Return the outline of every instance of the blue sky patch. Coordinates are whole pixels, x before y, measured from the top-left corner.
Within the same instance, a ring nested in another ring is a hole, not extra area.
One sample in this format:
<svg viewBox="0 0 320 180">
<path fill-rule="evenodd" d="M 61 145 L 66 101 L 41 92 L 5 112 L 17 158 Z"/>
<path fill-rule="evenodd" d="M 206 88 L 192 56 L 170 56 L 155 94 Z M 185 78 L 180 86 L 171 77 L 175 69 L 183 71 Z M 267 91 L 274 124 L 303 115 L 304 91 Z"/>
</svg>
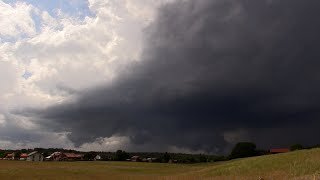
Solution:
<svg viewBox="0 0 320 180">
<path fill-rule="evenodd" d="M 17 2 L 25 2 L 34 6 L 40 9 L 40 10 L 44 10 L 48 12 L 51 16 L 56 17 L 57 13 L 57 10 L 60 9 L 63 13 L 82 19 L 87 16 L 91 16 L 92 14 L 89 9 L 87 0 L 37 0 L 23 0 L 25 1 L 19 0 L 4 0 L 5 3 L 13 4 Z"/>
<path fill-rule="evenodd" d="M 25 79 L 28 80 L 33 74 L 31 72 L 27 71 L 25 71 L 25 73 L 21 76 Z"/>
</svg>

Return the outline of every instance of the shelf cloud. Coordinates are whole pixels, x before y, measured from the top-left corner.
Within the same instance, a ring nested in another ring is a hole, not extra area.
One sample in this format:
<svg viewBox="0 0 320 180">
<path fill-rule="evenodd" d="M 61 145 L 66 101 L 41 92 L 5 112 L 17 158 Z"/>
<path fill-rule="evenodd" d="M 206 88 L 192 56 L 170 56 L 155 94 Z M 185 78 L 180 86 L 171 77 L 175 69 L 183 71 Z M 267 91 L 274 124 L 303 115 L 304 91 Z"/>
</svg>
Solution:
<svg viewBox="0 0 320 180">
<path fill-rule="evenodd" d="M 66 101 L 43 108 L 25 108 L 12 111 L 17 115 L 27 117 L 37 125 L 54 132 L 68 132 L 67 137 L 78 147 L 90 148 L 90 144 L 95 148 L 106 147 L 105 143 L 129 150 L 152 151 L 169 151 L 173 149 L 183 149 L 187 152 L 225 153 L 237 141 L 255 141 L 260 148 L 286 147 L 294 143 L 302 143 L 308 145 L 318 143 L 315 137 L 319 137 L 320 117 L 320 73 L 319 68 L 320 26 L 318 9 L 320 2 L 315 0 L 308 1 L 294 0 L 271 1 L 267 0 L 250 1 L 242 0 L 205 0 L 197 1 L 186 0 L 165 3 L 158 10 L 154 20 L 142 31 L 143 46 L 138 59 L 119 65 L 117 69 L 117 75 L 107 84 L 100 83 L 78 91 L 72 89 L 72 96 Z M 95 82 L 94 74 L 88 78 Z M 60 87 L 68 87 L 67 83 Z"/>
</svg>

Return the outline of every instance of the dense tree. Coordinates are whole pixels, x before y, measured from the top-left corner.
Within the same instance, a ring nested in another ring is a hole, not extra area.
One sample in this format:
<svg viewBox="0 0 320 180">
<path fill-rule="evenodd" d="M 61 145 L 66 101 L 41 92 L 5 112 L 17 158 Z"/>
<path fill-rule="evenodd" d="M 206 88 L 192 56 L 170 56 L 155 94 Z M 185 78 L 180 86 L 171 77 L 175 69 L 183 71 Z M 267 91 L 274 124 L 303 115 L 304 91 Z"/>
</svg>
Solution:
<svg viewBox="0 0 320 180">
<path fill-rule="evenodd" d="M 300 144 L 295 144 L 291 146 L 290 149 L 292 151 L 304 149 L 304 147 Z"/>
<path fill-rule="evenodd" d="M 116 154 L 115 160 L 119 161 L 123 161 L 129 158 L 129 154 L 124 151 L 120 150 L 118 150 L 117 149 Z"/>
<path fill-rule="evenodd" d="M 199 162 L 208 162 L 208 157 L 205 155 L 200 154 L 199 157 Z"/>
<path fill-rule="evenodd" d="M 17 159 L 19 159 L 21 154 L 21 152 L 20 151 L 16 151 L 14 154 L 14 158 Z"/>
<path fill-rule="evenodd" d="M 86 153 L 85 152 L 83 159 L 86 160 L 93 160 L 96 156 L 98 153 L 91 151 Z"/>
<path fill-rule="evenodd" d="M 5 158 L 7 154 L 5 151 L 0 151 L 0 158 Z"/>
<path fill-rule="evenodd" d="M 255 156 L 257 155 L 256 146 L 254 143 L 248 142 L 239 142 L 241 143 L 237 143 L 233 149 L 229 157 L 230 157 L 230 159 L 240 158 L 247 157 Z"/>
<path fill-rule="evenodd" d="M 171 158 L 169 153 L 165 152 L 165 155 L 164 153 L 163 158 L 164 162 L 169 162 L 169 161 Z"/>
</svg>

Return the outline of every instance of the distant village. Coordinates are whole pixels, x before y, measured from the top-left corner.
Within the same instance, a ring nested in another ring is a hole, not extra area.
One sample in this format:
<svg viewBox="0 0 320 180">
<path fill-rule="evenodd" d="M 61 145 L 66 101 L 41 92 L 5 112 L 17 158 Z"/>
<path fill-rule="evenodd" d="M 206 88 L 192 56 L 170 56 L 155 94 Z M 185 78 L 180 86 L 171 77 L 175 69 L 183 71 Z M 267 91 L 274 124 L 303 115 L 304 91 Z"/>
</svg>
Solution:
<svg viewBox="0 0 320 180">
<path fill-rule="evenodd" d="M 154 162 L 161 163 L 192 163 L 211 162 L 222 161 L 239 158 L 246 157 L 257 156 L 269 154 L 286 153 L 292 151 L 303 149 L 307 149 L 316 147 L 320 147 L 320 146 L 308 147 L 303 147 L 302 145 L 298 144 L 293 145 L 289 148 L 271 149 L 266 151 L 262 150 L 257 150 L 255 143 L 246 142 L 236 144 L 229 156 L 223 156 L 203 154 L 186 154 L 182 153 L 142 152 L 126 152 L 122 150 L 119 150 L 115 152 L 83 152 L 72 150 L 61 149 L 55 148 L 38 148 L 32 149 L 10 150 L 0 150 L 0 160 L 34 161 L 42 162 L 43 161 L 112 161 L 121 161 L 142 162 L 146 162 L 150 163 Z"/>
<path fill-rule="evenodd" d="M 65 152 L 55 152 L 50 155 L 45 157 L 44 154 L 37 151 L 34 151 L 30 153 L 20 153 L 16 154 L 15 152 L 9 153 L 3 158 L 0 158 L 0 160 L 10 160 L 31 161 L 82 161 L 86 160 L 101 161 L 110 161 L 115 160 L 111 154 L 112 153 L 94 153 L 96 154 L 93 158 L 89 159 L 85 157 L 86 154 L 69 153 Z M 157 161 L 157 158 L 145 158 L 141 159 L 140 156 L 135 155 L 130 158 L 126 159 L 126 161 L 139 162 L 153 162 Z"/>
<path fill-rule="evenodd" d="M 161 162 L 176 163 L 179 161 L 171 158 L 173 154 L 165 153 L 128 153 L 119 149 L 117 152 L 80 152 L 72 150 L 66 150 L 62 149 L 59 151 L 54 152 L 49 155 L 50 149 L 46 149 L 38 148 L 29 153 L 25 152 L 31 150 L 0 150 L 2 152 L 0 155 L 0 160 L 38 161 L 98 161 L 120 161 L 143 162 Z M 209 155 L 199 155 L 175 154 L 181 156 L 194 156 L 193 158 L 198 156 L 202 156 L 208 158 L 210 157 Z M 216 158 L 216 156 L 212 156 L 211 159 Z"/>
<path fill-rule="evenodd" d="M 68 153 L 56 152 L 55 152 L 45 158 L 44 154 L 37 151 L 34 151 L 30 153 L 18 153 L 14 152 L 7 154 L 4 158 L 0 158 L 0 160 L 11 160 L 30 161 L 71 161 L 83 160 L 83 154 Z"/>
</svg>

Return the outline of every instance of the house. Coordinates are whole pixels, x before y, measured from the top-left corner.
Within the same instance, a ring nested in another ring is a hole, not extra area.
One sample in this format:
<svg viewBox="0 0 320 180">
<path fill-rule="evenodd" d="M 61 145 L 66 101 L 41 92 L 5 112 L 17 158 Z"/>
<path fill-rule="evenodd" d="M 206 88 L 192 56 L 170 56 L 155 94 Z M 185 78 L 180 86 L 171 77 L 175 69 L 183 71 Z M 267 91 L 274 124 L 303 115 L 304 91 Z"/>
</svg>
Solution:
<svg viewBox="0 0 320 180">
<path fill-rule="evenodd" d="M 62 153 L 60 152 L 55 152 L 53 153 L 49 156 L 45 157 L 45 160 L 48 161 L 58 161 L 59 160 Z"/>
<path fill-rule="evenodd" d="M 111 154 L 109 153 L 99 153 L 101 154 L 97 154 L 94 158 L 95 161 L 108 161 L 113 159 Z"/>
<path fill-rule="evenodd" d="M 154 162 L 158 159 L 156 158 L 144 158 L 143 157 L 142 162 Z"/>
<path fill-rule="evenodd" d="M 25 153 L 21 153 L 23 154 L 20 154 L 20 160 L 26 160 L 28 156 L 29 155 Z"/>
<path fill-rule="evenodd" d="M 137 162 L 141 161 L 140 157 L 138 156 L 132 156 L 130 160 L 133 162 Z"/>
<path fill-rule="evenodd" d="M 282 148 L 284 149 L 271 149 L 268 151 L 272 154 L 285 153 L 290 151 L 290 149 Z"/>
<path fill-rule="evenodd" d="M 83 156 L 84 156 L 83 154 L 67 153 L 57 152 L 52 153 L 51 155 L 46 157 L 45 160 L 48 161 L 70 161 L 83 160 Z"/>
<path fill-rule="evenodd" d="M 50 155 L 51 156 L 46 157 L 46 160 L 50 160 L 59 161 L 61 157 L 62 153 L 60 152 L 55 152 Z"/>
<path fill-rule="evenodd" d="M 13 151 L 13 153 L 7 154 L 6 159 L 9 160 L 14 160 L 15 156 L 14 158 L 15 154 Z"/>
<path fill-rule="evenodd" d="M 99 154 L 95 156 L 94 160 L 97 161 L 102 160 L 101 154 L 100 156 Z"/>
<path fill-rule="evenodd" d="M 60 157 L 60 160 L 65 161 L 70 161 L 83 160 L 83 156 L 84 156 L 83 154 L 67 153 L 62 153 Z"/>
<path fill-rule="evenodd" d="M 43 161 L 44 157 L 42 154 L 36 151 L 33 152 L 29 154 L 28 153 L 27 161 L 36 161 L 40 162 Z"/>
<path fill-rule="evenodd" d="M 147 158 L 147 162 L 155 162 L 157 159 L 158 158 Z"/>
</svg>

